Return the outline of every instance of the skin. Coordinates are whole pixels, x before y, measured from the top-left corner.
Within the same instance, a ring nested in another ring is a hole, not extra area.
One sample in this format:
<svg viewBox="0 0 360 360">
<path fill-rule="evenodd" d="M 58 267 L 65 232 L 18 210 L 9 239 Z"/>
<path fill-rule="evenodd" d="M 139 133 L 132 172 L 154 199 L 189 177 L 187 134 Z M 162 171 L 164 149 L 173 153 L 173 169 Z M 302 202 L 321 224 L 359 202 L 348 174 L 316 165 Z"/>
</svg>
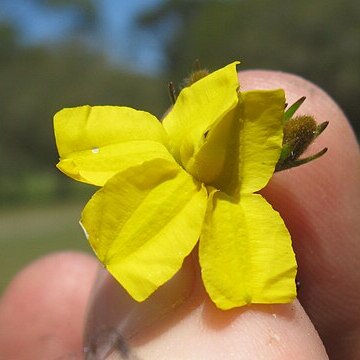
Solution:
<svg viewBox="0 0 360 360">
<path fill-rule="evenodd" d="M 185 262 L 180 272 L 149 299 L 141 304 L 134 302 L 104 270 L 98 268 L 97 261 L 90 256 L 71 252 L 50 255 L 31 264 L 17 275 L 4 293 L 0 303 L 0 358 L 13 359 L 84 359 L 82 351 L 84 345 L 89 359 L 101 359 L 102 355 L 110 359 L 325 359 L 360 359 L 360 241 L 360 224 L 358 220 L 360 212 L 360 152 L 354 135 L 344 115 L 336 104 L 318 87 L 296 76 L 277 72 L 259 71 L 240 72 L 241 90 L 260 88 L 284 88 L 290 104 L 305 94 L 307 98 L 299 113 L 313 114 L 319 123 L 328 120 L 330 125 L 311 147 L 309 153 L 314 153 L 327 146 L 330 150 L 324 157 L 310 164 L 276 174 L 262 193 L 282 215 L 290 231 L 299 266 L 298 277 L 301 283 L 298 299 L 291 304 L 277 305 L 253 305 L 224 312 L 215 308 L 208 298 L 202 286 L 195 251 Z M 110 339 L 117 339 L 115 349 L 111 354 L 108 344 Z"/>
</svg>

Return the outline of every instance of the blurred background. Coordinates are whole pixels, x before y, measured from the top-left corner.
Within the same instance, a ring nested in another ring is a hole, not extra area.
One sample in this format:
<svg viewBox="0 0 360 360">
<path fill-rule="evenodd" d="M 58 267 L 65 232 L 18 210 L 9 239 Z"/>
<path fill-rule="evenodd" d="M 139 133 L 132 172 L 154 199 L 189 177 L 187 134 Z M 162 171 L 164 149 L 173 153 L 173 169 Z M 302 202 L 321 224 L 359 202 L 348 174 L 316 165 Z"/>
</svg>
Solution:
<svg viewBox="0 0 360 360">
<path fill-rule="evenodd" d="M 126 105 L 148 111 L 160 117 L 170 104 L 167 92 L 167 83 L 171 80 L 178 84 L 191 71 L 195 58 L 210 70 L 218 68 L 236 59 L 241 59 L 241 69 L 261 68 L 287 71 L 301 75 L 323 87 L 344 109 L 358 135 L 360 130 L 359 114 L 360 110 L 360 2 L 356 0 L 304 0 L 300 2 L 276 0 L 145 0 L 1 0 L 0 5 L 0 272 L 0 292 L 19 269 L 31 260 L 49 252 L 62 249 L 90 250 L 77 222 L 83 205 L 96 189 L 69 179 L 55 169 L 57 158 L 52 126 L 52 117 L 60 108 L 86 104 Z"/>
</svg>

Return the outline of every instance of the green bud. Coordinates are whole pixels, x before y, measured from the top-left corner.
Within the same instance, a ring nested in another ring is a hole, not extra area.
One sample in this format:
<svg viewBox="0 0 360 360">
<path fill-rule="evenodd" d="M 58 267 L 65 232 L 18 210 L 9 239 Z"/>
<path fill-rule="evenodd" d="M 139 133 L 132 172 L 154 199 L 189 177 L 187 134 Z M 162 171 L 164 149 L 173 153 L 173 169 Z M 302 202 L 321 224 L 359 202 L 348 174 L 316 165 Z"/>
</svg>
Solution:
<svg viewBox="0 0 360 360">
<path fill-rule="evenodd" d="M 206 69 L 201 67 L 199 60 L 194 61 L 193 70 L 189 76 L 182 81 L 182 86 L 180 86 L 180 90 L 183 88 L 190 86 L 201 79 L 207 76 L 210 72 Z M 174 85 L 173 82 L 169 82 L 168 87 L 169 96 L 172 104 L 173 105 L 175 104 L 177 97 L 177 93 Z"/>
<path fill-rule="evenodd" d="M 300 157 L 312 142 L 324 131 L 328 124 L 328 121 L 318 125 L 313 117 L 308 115 L 298 116 L 290 118 L 300 106 L 306 98 L 301 98 L 289 108 L 285 114 L 283 131 L 284 131 L 282 151 L 278 162 L 275 171 L 280 171 L 301 165 L 307 163 L 316 159 L 323 155 L 328 150 L 326 148 L 315 154 L 305 158 L 300 159 Z"/>
<path fill-rule="evenodd" d="M 313 117 L 309 116 L 297 116 L 287 122 L 284 126 L 284 130 L 283 145 L 286 145 L 290 147 L 291 151 L 290 157 L 294 160 L 298 158 L 306 149 L 311 143 L 313 141 L 317 126 L 315 121 Z"/>
</svg>

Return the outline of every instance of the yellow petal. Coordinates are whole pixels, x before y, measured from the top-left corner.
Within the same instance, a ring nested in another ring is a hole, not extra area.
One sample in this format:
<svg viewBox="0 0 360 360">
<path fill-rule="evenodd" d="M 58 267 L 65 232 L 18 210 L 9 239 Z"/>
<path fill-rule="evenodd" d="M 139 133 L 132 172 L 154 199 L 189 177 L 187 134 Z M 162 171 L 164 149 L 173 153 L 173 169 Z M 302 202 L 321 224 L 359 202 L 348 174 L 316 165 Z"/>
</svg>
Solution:
<svg viewBox="0 0 360 360">
<path fill-rule="evenodd" d="M 189 160 L 186 166 L 187 171 L 201 181 L 233 196 L 238 194 L 239 190 L 244 193 L 251 193 L 264 187 L 272 175 L 281 150 L 282 140 L 282 121 L 284 109 L 284 93 L 280 90 L 274 91 L 252 91 L 243 93 L 239 95 L 240 100 L 237 106 L 216 122 L 209 130 L 202 146 Z"/>
<path fill-rule="evenodd" d="M 226 116 L 215 123 L 208 133 L 204 144 L 199 150 L 187 163 L 186 170 L 196 178 L 203 182 L 229 194 L 234 194 L 239 188 L 239 133 L 240 129 L 239 112 L 237 108 L 229 112 Z"/>
<path fill-rule="evenodd" d="M 103 186 L 113 175 L 126 169 L 154 159 L 165 159 L 175 161 L 162 143 L 151 141 L 128 141 L 126 142 L 103 146 L 99 148 L 72 153 L 68 158 L 64 158 L 56 165 L 60 170 L 72 178 L 82 182 L 89 183 L 94 185 Z"/>
<path fill-rule="evenodd" d="M 60 158 L 58 168 L 74 179 L 101 186 L 114 174 L 127 168 L 155 158 L 162 158 L 171 159 L 171 155 L 167 150 L 167 136 L 161 124 L 155 117 L 148 113 L 124 107 L 108 106 L 84 106 L 80 107 L 64 109 L 57 113 L 54 118 L 55 135 Z"/>
<path fill-rule="evenodd" d="M 240 138 L 240 193 L 251 193 L 262 189 L 270 179 L 273 173 L 281 152 L 283 131 L 283 121 L 285 102 L 284 90 L 265 90 L 261 91 L 251 91 L 240 93 L 240 117 L 241 121 Z"/>
<path fill-rule="evenodd" d="M 185 257 L 189 254 L 196 244 L 200 234 L 207 203 L 207 191 L 200 183 L 196 183 L 185 171 L 174 163 L 157 159 L 129 169 L 111 178 L 102 189 L 97 192 L 85 207 L 82 216 L 82 223 L 88 235 L 90 243 L 98 257 L 110 272 L 130 294 L 137 301 L 143 301 L 160 286 L 172 277 L 180 268 Z"/>
<path fill-rule="evenodd" d="M 221 118 L 233 108 L 235 107 L 238 101 L 237 92 L 237 88 L 239 87 L 236 69 L 237 61 L 225 67 L 212 73 L 190 86 L 183 89 L 179 95 L 173 108 L 165 118 L 163 122 L 164 127 L 168 134 L 170 139 L 171 151 L 177 161 L 185 166 L 189 160 L 198 150 L 204 142 L 204 135 L 217 120 Z"/>
<path fill-rule="evenodd" d="M 217 306 L 222 309 L 228 309 L 251 303 L 284 303 L 291 302 L 296 295 L 295 279 L 297 266 L 291 243 L 291 238 L 279 214 L 259 195 L 255 194 L 242 196 L 239 203 L 234 202 L 224 193 L 216 192 L 206 214 L 203 231 L 200 239 L 199 254 L 203 280 L 207 291 L 210 297 Z"/>
</svg>

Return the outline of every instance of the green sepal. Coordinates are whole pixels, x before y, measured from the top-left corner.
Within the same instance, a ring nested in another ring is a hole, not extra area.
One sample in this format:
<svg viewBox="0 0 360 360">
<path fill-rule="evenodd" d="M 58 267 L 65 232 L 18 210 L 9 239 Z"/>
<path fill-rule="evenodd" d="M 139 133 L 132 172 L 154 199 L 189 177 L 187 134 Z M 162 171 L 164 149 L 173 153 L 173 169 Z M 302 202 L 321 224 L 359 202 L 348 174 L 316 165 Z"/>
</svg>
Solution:
<svg viewBox="0 0 360 360">
<path fill-rule="evenodd" d="M 284 123 L 288 122 L 293 116 L 295 113 L 299 108 L 305 100 L 307 98 L 304 96 L 299 99 L 286 110 L 284 114 Z"/>
<path fill-rule="evenodd" d="M 284 160 L 290 156 L 291 152 L 291 146 L 288 144 L 284 144 L 282 148 L 281 154 L 280 155 L 279 162 L 283 162 Z"/>
</svg>

